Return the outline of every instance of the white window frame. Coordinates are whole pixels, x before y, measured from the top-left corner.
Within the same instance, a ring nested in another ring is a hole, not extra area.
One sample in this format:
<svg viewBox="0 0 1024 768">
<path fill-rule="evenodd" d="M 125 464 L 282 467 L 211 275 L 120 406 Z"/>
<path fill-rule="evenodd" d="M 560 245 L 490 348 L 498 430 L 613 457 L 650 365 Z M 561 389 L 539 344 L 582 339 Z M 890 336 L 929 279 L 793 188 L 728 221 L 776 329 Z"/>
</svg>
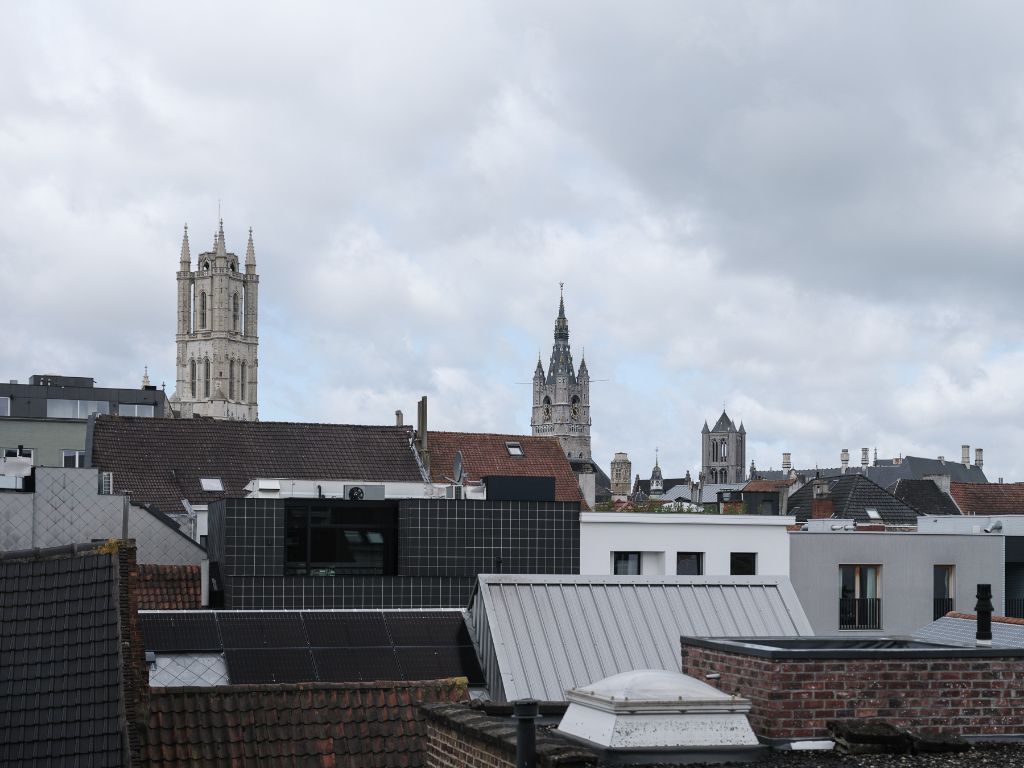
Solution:
<svg viewBox="0 0 1024 768">
<path fill-rule="evenodd" d="M 67 468 L 84 468 L 85 464 L 85 451 L 81 449 L 62 449 L 62 467 Z M 73 455 L 75 459 L 75 463 L 69 466 L 66 462 L 70 454 Z"/>
<path fill-rule="evenodd" d="M 10 404 L 11 398 L 8 396 L 0 396 L 0 417 L 8 417 L 11 415 Z"/>
<path fill-rule="evenodd" d="M 13 448 L 3 448 L 2 451 L 3 458 L 29 458 L 34 465 L 34 448 L 15 447 Z"/>
</svg>

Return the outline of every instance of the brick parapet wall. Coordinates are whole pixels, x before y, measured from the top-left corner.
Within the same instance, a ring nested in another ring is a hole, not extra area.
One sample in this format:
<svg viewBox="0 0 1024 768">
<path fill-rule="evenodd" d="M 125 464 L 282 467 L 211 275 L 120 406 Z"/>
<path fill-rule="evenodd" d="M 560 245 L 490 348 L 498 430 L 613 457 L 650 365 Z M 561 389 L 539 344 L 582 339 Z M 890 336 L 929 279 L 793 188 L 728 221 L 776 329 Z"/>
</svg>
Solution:
<svg viewBox="0 0 1024 768">
<path fill-rule="evenodd" d="M 515 768 L 516 740 L 516 722 L 506 713 L 500 716 L 490 715 L 482 706 L 459 704 L 436 704 L 423 706 L 422 711 L 427 721 L 427 740 L 425 765 L 429 768 Z M 598 755 L 543 726 L 537 730 L 537 764 L 543 768 L 590 768 L 597 765 Z"/>
<path fill-rule="evenodd" d="M 828 739 L 827 720 L 878 719 L 922 733 L 947 733 L 965 736 L 1024 734 L 1024 719 L 1015 698 L 1024 686 L 1024 659 L 1014 657 L 905 659 L 772 659 L 689 645 L 683 640 L 682 672 L 702 680 L 709 671 L 721 675 L 716 684 L 724 693 L 735 694 L 751 700 L 750 724 L 759 737 L 770 739 Z"/>
</svg>

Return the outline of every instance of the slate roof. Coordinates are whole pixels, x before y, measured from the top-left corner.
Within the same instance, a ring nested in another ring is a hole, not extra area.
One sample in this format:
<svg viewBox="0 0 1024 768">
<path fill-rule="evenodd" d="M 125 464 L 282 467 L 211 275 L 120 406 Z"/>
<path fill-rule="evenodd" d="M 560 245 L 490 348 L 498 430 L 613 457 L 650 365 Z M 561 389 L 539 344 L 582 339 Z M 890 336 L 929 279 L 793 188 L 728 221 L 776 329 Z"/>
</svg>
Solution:
<svg viewBox="0 0 1024 768">
<path fill-rule="evenodd" d="M 192 688 L 157 688 L 151 689 L 148 728 L 143 739 L 143 760 L 152 768 L 202 768 L 206 766 L 249 765 L 329 766 L 336 768 L 418 767 L 425 763 L 425 722 L 419 710 L 421 704 L 467 702 L 468 694 L 464 679 L 414 683 L 310 684 Z"/>
<path fill-rule="evenodd" d="M 687 478 L 663 478 L 663 491 L 666 493 L 672 489 L 688 483 Z M 632 493 L 634 493 L 639 490 L 648 497 L 650 494 L 650 479 L 635 480 Z"/>
<path fill-rule="evenodd" d="M 188 654 L 206 658 L 214 654 L 225 661 L 228 681 L 233 684 L 321 682 L 371 682 L 381 680 L 418 680 L 466 677 L 471 685 L 483 685 L 483 677 L 461 610 L 402 610 L 344 611 L 165 611 L 140 613 L 140 625 L 146 651 L 179 657 L 177 663 L 184 663 Z"/>
<path fill-rule="evenodd" d="M 86 544 L 84 552 L 75 552 L 76 547 L 60 547 L 23 558 L 11 551 L 0 555 L 0 766 L 36 766 L 69 765 L 106 767 L 123 765 L 129 734 L 125 715 L 123 663 L 120 638 L 119 570 L 117 556 Z"/>
<path fill-rule="evenodd" d="M 920 513 L 863 475 L 855 473 L 826 479 L 834 508 L 833 517 L 839 519 L 851 519 L 859 523 L 870 524 L 880 523 L 892 526 L 915 526 Z M 798 523 L 806 522 L 811 515 L 814 481 L 809 481 L 788 498 L 787 514 L 795 516 Z M 881 520 L 870 519 L 865 510 L 870 507 L 877 509 Z"/>
<path fill-rule="evenodd" d="M 1024 514 L 1024 483 L 971 483 L 951 482 L 951 495 L 964 515 L 1003 515 Z"/>
<path fill-rule="evenodd" d="M 975 614 L 952 612 L 914 632 L 912 636 L 917 640 L 955 646 L 976 647 L 976 637 L 977 627 Z M 992 646 L 996 648 L 1024 648 L 1024 619 L 1019 619 L 993 615 L 991 624 L 992 636 Z"/>
<path fill-rule="evenodd" d="M 475 483 L 490 475 L 555 477 L 555 501 L 584 503 L 577 480 L 557 438 L 556 437 L 431 431 L 427 434 L 430 455 L 431 481 L 444 484 L 452 476 L 456 452 L 461 450 L 467 483 Z M 511 456 L 505 442 L 519 442 L 523 451 L 523 456 Z"/>
<path fill-rule="evenodd" d="M 844 473 L 842 467 L 820 467 L 796 470 L 796 473 L 810 480 L 814 478 L 838 477 L 856 474 L 865 475 L 878 485 L 888 488 L 901 479 L 923 479 L 928 476 L 949 475 L 953 481 L 961 482 L 984 483 L 988 482 L 981 468 L 974 465 L 966 466 L 957 462 L 920 457 L 908 456 L 898 460 L 892 459 L 878 459 L 866 468 L 858 463 L 850 465 Z M 772 479 L 777 476 L 778 472 L 757 470 L 757 475 Z"/>
<path fill-rule="evenodd" d="M 942 491 L 936 483 L 929 479 L 904 479 L 899 480 L 887 489 L 891 493 L 897 498 L 913 507 L 922 514 L 929 515 L 960 515 L 961 511 L 951 497 Z"/>
<path fill-rule="evenodd" d="M 245 496 L 245 486 L 257 477 L 338 480 L 348 479 L 369 482 L 422 482 L 423 478 L 411 446 L 412 427 L 273 422 L 227 421 L 204 418 L 184 419 L 159 419 L 102 415 L 92 420 L 87 445 L 89 465 L 112 473 L 115 493 L 131 492 L 133 503 L 155 503 L 164 513 L 182 510 L 181 499 L 203 505 L 225 496 Z M 224 492 L 201 491 L 200 478 L 221 478 Z"/>
<path fill-rule="evenodd" d="M 479 653 L 491 698 L 500 701 L 529 697 L 547 701 L 564 701 L 567 688 L 588 684 L 617 673 L 635 669 L 661 669 L 680 671 L 680 636 L 797 636 L 814 634 L 791 585 L 787 578 L 758 576 L 669 577 L 481 575 L 467 612 L 467 623 Z"/>
<path fill-rule="evenodd" d="M 197 610 L 201 608 L 201 569 L 199 565 L 164 565 L 140 564 L 137 586 L 138 606 L 140 610 Z"/>
</svg>

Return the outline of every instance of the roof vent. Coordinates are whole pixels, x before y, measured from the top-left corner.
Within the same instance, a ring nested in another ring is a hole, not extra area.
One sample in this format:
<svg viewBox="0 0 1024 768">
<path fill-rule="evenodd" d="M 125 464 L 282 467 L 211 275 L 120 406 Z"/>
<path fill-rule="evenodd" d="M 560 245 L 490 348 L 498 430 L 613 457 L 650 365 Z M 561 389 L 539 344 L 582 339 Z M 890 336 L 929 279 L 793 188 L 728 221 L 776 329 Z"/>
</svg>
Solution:
<svg viewBox="0 0 1024 768">
<path fill-rule="evenodd" d="M 760 749 L 758 741 L 745 717 L 752 706 L 748 700 L 729 695 L 695 678 L 676 672 L 661 670 L 637 670 L 614 675 L 591 685 L 566 691 L 570 704 L 558 728 L 562 732 L 612 750 L 637 750 L 674 748 L 685 749 L 712 747 Z"/>
</svg>

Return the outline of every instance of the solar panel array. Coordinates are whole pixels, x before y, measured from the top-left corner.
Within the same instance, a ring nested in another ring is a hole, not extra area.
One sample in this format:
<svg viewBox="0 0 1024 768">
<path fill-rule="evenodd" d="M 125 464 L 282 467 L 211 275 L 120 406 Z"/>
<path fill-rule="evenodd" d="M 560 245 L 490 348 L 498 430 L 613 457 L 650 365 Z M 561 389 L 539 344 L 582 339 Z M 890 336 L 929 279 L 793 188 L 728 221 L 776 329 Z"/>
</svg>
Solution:
<svg viewBox="0 0 1024 768">
<path fill-rule="evenodd" d="M 463 676 L 468 678 L 470 685 L 482 685 L 484 678 L 461 611 L 364 611 L 348 612 L 310 611 L 261 612 L 222 611 L 216 612 L 157 612 L 140 614 L 140 624 L 146 650 L 158 653 L 223 653 L 231 684 L 311 682 L 360 682 L 405 680 L 424 680 Z"/>
</svg>

